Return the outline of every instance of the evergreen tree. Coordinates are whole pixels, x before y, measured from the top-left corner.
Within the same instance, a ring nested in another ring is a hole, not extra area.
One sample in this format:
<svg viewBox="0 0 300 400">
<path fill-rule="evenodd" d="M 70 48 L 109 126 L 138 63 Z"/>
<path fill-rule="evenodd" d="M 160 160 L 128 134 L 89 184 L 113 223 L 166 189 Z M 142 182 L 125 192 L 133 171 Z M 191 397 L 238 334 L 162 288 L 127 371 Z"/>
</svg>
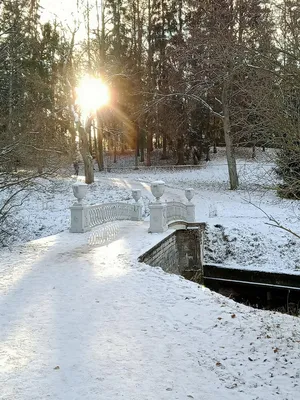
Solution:
<svg viewBox="0 0 300 400">
<path fill-rule="evenodd" d="M 41 26 L 38 14 L 38 2 L 26 0 L 4 0 L 1 5 L 0 12 L 0 120 L 0 190 L 5 201 L 0 206 L 0 222 L 3 227 L 16 200 L 21 201 L 26 194 L 25 190 L 33 185 L 37 176 L 48 176 L 56 171 L 66 160 L 69 150 L 70 137 L 68 127 L 70 119 L 67 111 L 66 94 L 63 90 L 63 67 L 65 54 L 63 45 L 55 27 L 48 24 Z"/>
</svg>

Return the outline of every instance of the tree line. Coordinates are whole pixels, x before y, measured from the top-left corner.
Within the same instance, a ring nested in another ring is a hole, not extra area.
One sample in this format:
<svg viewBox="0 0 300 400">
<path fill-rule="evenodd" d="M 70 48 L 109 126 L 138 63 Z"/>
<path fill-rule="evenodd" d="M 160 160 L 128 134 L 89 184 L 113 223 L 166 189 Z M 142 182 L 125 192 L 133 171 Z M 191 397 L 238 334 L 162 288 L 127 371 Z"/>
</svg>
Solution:
<svg viewBox="0 0 300 400">
<path fill-rule="evenodd" d="M 300 4 L 295 0 L 77 0 L 74 4 L 74 14 L 64 25 L 57 18 L 42 24 L 40 16 L 42 11 L 39 0 L 2 0 L 0 7 L 0 146 L 1 190 L 11 182 L 16 185 L 27 184 L 32 176 L 51 173 L 74 158 L 78 149 L 84 162 L 87 183 L 93 182 L 93 156 L 96 160 L 100 171 L 104 168 L 104 152 L 108 151 L 115 155 L 127 149 L 135 149 L 135 166 L 142 162 L 150 167 L 153 148 L 160 147 L 163 159 L 175 154 L 177 164 L 184 164 L 191 155 L 195 163 L 212 146 L 225 143 L 231 189 L 236 189 L 239 185 L 234 152 L 235 146 L 252 146 L 254 158 L 256 146 L 278 148 L 278 170 L 285 183 L 279 188 L 282 196 L 299 197 L 299 82 Z M 75 89 L 80 77 L 85 74 L 102 78 L 109 87 L 111 95 L 110 104 L 84 117 L 76 102 Z"/>
</svg>

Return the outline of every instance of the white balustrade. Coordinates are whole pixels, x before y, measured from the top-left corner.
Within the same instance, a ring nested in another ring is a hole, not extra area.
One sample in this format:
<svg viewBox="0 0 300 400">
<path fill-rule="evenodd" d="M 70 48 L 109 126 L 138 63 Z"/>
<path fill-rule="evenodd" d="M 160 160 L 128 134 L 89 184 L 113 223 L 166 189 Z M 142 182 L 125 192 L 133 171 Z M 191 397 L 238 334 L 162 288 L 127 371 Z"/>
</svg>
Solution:
<svg viewBox="0 0 300 400">
<path fill-rule="evenodd" d="M 178 221 L 189 222 L 195 222 L 195 205 L 191 201 L 194 195 L 194 190 L 190 188 L 185 190 L 185 195 L 189 203 L 185 204 L 177 201 L 161 202 L 160 197 L 163 195 L 165 186 L 164 182 L 160 181 L 156 181 L 151 184 L 151 189 L 152 193 L 156 199 L 156 202 L 154 202 L 149 205 L 150 213 L 150 224 L 149 233 L 158 233 L 163 232 L 168 229 L 168 225 L 172 222 Z"/>
<path fill-rule="evenodd" d="M 141 196 L 141 191 L 138 189 L 133 190 L 132 196 L 135 200 L 135 204 L 124 203 L 120 202 L 109 203 L 93 205 L 85 205 L 83 202 L 86 192 L 86 187 L 76 183 L 76 188 L 73 187 L 74 194 L 78 201 L 70 207 L 71 213 L 71 225 L 70 232 L 77 233 L 85 232 L 98 225 L 108 222 L 119 220 L 132 220 L 137 221 L 142 220 L 142 206 L 138 201 Z"/>
<path fill-rule="evenodd" d="M 187 219 L 187 212 L 186 205 L 180 202 L 171 201 L 166 203 L 167 209 L 167 223 L 169 223 L 175 221 L 186 221 Z"/>
<path fill-rule="evenodd" d="M 131 204 L 123 203 L 119 202 L 117 203 L 113 203 L 94 205 L 87 207 L 87 211 L 89 215 L 89 220 L 90 228 L 110 221 L 121 220 L 131 220 L 133 215 L 135 205 Z"/>
<path fill-rule="evenodd" d="M 141 195 L 141 189 L 132 189 L 132 196 L 136 203 L 133 204 L 118 202 L 104 204 L 90 205 L 84 204 L 84 200 L 87 190 L 87 185 L 78 183 L 73 186 L 74 195 L 78 200 L 70 207 L 71 213 L 71 226 L 70 231 L 75 233 L 84 232 L 104 223 L 119 220 L 131 220 L 138 221 L 142 220 L 142 206 L 139 202 Z M 185 195 L 188 201 L 187 204 L 178 201 L 162 202 L 160 197 L 164 194 L 165 184 L 163 181 L 156 181 L 151 183 L 151 189 L 152 193 L 157 200 L 149 205 L 150 213 L 150 223 L 149 232 L 154 233 L 163 232 L 168 229 L 168 225 L 173 222 L 195 222 L 195 206 L 191 201 L 194 195 L 194 190 L 189 188 L 185 190 Z"/>
</svg>

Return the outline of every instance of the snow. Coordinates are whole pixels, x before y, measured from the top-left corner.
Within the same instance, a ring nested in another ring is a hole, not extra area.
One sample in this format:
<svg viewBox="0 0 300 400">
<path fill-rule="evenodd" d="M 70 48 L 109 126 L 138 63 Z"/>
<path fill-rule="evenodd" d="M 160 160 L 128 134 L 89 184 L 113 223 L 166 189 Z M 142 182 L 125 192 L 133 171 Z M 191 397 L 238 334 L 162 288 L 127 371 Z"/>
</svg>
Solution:
<svg viewBox="0 0 300 400">
<path fill-rule="evenodd" d="M 147 234 L 149 222 L 112 222 L 84 234 L 72 234 L 67 231 L 69 224 L 69 206 L 74 200 L 71 188 L 74 178 L 64 177 L 44 186 L 48 190 L 30 197 L 16 217 L 21 235 L 20 243 L 1 250 L 0 311 L 0 400 L 37 400 L 50 398 L 58 400 L 96 399 L 153 400 L 195 399 L 292 400 L 299 398 L 300 369 L 300 333 L 299 318 L 273 312 L 254 309 L 237 303 L 183 278 L 137 262 L 138 257 L 168 234 Z M 282 230 L 266 225 L 268 219 L 255 205 L 299 233 L 298 203 L 277 198 L 269 188 L 275 184 L 272 167 L 258 161 L 238 161 L 239 167 L 243 169 L 241 189 L 234 192 L 226 189 L 227 176 L 223 158 L 219 156 L 200 170 L 168 172 L 162 170 L 96 174 L 96 183 L 89 187 L 88 202 L 129 201 L 131 188 L 142 188 L 145 216 L 150 198 L 149 181 L 160 179 L 167 183 L 165 200 L 184 199 L 184 187 L 194 187 L 197 220 L 207 222 L 206 261 L 221 262 L 225 265 L 299 273 L 300 250 L 297 239 Z M 270 181 L 256 180 L 254 173 L 268 170 Z M 249 175 L 257 183 L 255 191 L 248 189 Z M 46 236 L 32 241 L 25 241 L 40 236 Z"/>
<path fill-rule="evenodd" d="M 72 185 L 77 182 L 76 178 L 70 176 L 68 177 L 61 177 L 51 180 L 39 180 L 39 186 L 36 191 L 31 189 L 30 196 L 27 197 L 21 209 L 16 212 L 12 218 L 11 224 L 16 227 L 18 236 L 15 241 L 22 242 L 46 236 L 63 231 L 68 229 L 70 225 L 70 216 L 69 208 L 76 199 L 73 195 L 72 189 Z M 93 204 L 116 201 L 128 201 L 132 197 L 129 189 L 121 188 L 115 183 L 109 181 L 102 184 L 98 183 L 90 185 L 86 198 L 87 204 Z M 83 176 L 78 179 L 83 182 Z"/>
<path fill-rule="evenodd" d="M 47 238 L 40 239 L 18 247 L 18 252 L 4 252 L 1 264 L 2 275 L 1 284 L 0 344 L 1 400 L 29 400 L 52 398 L 62 400 L 89 399 L 124 399 L 128 400 L 187 399 L 296 399 L 299 393 L 300 363 L 299 355 L 300 339 L 299 319 L 286 315 L 252 309 L 234 302 L 182 278 L 137 262 L 137 256 L 166 235 L 151 235 L 147 233 L 148 222 L 120 222 L 115 225 L 117 231 L 112 241 L 102 245 L 90 241 L 91 233 L 73 235 L 66 232 Z"/>
</svg>

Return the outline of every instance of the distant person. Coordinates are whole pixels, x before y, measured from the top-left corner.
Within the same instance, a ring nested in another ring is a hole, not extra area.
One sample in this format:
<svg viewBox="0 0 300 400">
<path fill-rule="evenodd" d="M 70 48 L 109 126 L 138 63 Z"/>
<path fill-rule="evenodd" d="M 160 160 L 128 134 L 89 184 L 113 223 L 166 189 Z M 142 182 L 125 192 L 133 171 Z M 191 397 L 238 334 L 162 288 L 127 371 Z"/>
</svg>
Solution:
<svg viewBox="0 0 300 400">
<path fill-rule="evenodd" d="M 78 177 L 79 171 L 79 162 L 77 161 L 76 160 L 73 164 L 76 177 L 77 175 Z"/>
</svg>

